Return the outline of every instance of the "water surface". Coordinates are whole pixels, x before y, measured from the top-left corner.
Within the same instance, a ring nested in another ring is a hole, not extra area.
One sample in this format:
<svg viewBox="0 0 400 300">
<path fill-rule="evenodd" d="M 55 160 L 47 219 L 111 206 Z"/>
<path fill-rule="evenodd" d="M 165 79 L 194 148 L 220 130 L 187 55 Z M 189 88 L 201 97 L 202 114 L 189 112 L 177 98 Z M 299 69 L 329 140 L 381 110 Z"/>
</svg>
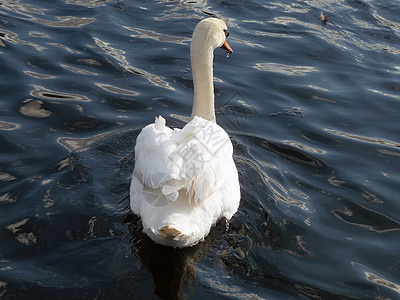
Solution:
<svg viewBox="0 0 400 300">
<path fill-rule="evenodd" d="M 10 1 L 0 1 L 0 298 L 11 299 L 73 298 L 82 299 L 136 298 L 141 299 L 171 298 L 294 299 L 397 299 L 400 295 L 400 198 L 400 134 L 398 116 L 400 109 L 400 22 L 400 4 L 395 0 L 335 1 L 94 1 Z M 156 245 L 141 233 L 140 222 L 129 210 L 128 192 L 130 176 L 134 166 L 134 144 L 141 129 L 161 113 L 170 126 L 184 127 L 183 116 L 191 115 L 192 87 L 189 51 L 191 34 L 197 22 L 209 15 L 219 16 L 228 24 L 234 54 L 227 58 L 225 52 L 216 49 L 214 63 L 217 121 L 231 136 L 241 184 L 241 205 L 226 234 L 217 226 L 203 244 L 187 249 L 176 250 Z M 319 19 L 321 12 L 329 18 L 325 25 Z"/>
</svg>

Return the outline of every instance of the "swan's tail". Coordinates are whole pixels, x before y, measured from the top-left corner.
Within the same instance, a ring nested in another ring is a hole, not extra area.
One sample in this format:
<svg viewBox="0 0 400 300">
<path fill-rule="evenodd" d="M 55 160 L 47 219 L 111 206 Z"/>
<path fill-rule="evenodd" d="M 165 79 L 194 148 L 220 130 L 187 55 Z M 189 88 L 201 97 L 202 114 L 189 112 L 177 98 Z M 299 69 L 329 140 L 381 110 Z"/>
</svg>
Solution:
<svg viewBox="0 0 400 300">
<path fill-rule="evenodd" d="M 201 228 L 189 222 L 177 222 L 177 220 L 164 220 L 167 222 L 161 222 L 155 227 L 144 227 L 143 231 L 156 243 L 177 248 L 179 248 L 196 245 L 198 242 L 203 241 L 210 229 L 207 225 L 203 228 Z M 181 221 L 178 217 L 178 221 Z"/>
<path fill-rule="evenodd" d="M 200 240 L 191 234 L 185 233 L 180 230 L 174 225 L 169 224 L 160 227 L 156 230 L 152 230 L 154 241 L 163 245 L 170 246 L 175 247 L 173 248 L 180 247 L 178 248 L 189 246 L 196 244 Z"/>
<path fill-rule="evenodd" d="M 181 231 L 177 229 L 172 225 L 165 225 L 160 228 L 159 228 L 157 232 L 159 237 L 166 239 L 170 239 L 177 240 L 182 239 L 184 235 Z"/>
<path fill-rule="evenodd" d="M 161 115 L 155 118 L 155 128 L 156 130 L 164 132 L 165 127 L 166 123 L 166 121 Z"/>
</svg>

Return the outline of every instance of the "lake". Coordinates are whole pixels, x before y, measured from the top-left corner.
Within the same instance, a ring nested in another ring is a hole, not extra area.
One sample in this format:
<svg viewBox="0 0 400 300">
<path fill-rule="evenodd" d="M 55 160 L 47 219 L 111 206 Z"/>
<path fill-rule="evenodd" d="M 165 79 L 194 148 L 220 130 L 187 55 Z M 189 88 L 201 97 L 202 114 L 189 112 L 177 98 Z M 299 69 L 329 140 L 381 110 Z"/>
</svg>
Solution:
<svg viewBox="0 0 400 300">
<path fill-rule="evenodd" d="M 400 20 L 400 2 L 394 0 L 278 1 L 219 1 L 37 0 L 0 1 L 0 298 L 9 299 L 400 299 Z M 241 185 L 241 202 L 226 234 L 217 225 L 203 243 L 190 248 L 174 249 L 155 244 L 142 233 L 140 221 L 129 209 L 129 183 L 134 164 L 134 145 L 141 128 L 154 121 L 155 116 L 163 115 L 169 126 L 183 127 L 192 107 L 193 88 L 189 52 L 191 35 L 197 23 L 209 15 L 223 18 L 230 31 L 229 43 L 235 52 L 228 57 L 220 48 L 215 51 L 214 68 L 217 121 L 231 137 Z"/>
</svg>

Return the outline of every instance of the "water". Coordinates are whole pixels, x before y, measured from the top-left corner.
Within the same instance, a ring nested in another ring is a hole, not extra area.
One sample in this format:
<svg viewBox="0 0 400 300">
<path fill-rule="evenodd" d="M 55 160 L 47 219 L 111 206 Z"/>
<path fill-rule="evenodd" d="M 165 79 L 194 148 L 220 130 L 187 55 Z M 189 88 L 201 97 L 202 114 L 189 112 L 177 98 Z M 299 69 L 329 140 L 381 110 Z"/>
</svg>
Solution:
<svg viewBox="0 0 400 300">
<path fill-rule="evenodd" d="M 400 43 L 399 2 L 394 0 L 336 1 L 145 1 L 0 1 L 0 266 L 0 299 L 92 299 L 127 298 L 149 299 L 162 298 L 305 299 L 398 299 L 400 292 L 400 196 L 400 135 L 398 116 L 400 109 Z M 240 208 L 232 220 L 227 235 L 216 227 L 204 243 L 189 249 L 175 250 L 155 245 L 140 232 L 140 221 L 129 212 L 128 193 L 130 175 L 134 165 L 133 150 L 139 130 L 161 113 L 170 126 L 184 126 L 181 116 L 190 116 L 192 88 L 189 54 L 190 36 L 197 22 L 208 14 L 218 15 L 225 20 L 231 33 L 229 41 L 235 53 L 227 58 L 225 51 L 215 50 L 215 63 L 217 120 L 231 135 L 240 177 L 242 196 Z M 325 25 L 319 19 L 321 12 L 329 18 Z"/>
</svg>

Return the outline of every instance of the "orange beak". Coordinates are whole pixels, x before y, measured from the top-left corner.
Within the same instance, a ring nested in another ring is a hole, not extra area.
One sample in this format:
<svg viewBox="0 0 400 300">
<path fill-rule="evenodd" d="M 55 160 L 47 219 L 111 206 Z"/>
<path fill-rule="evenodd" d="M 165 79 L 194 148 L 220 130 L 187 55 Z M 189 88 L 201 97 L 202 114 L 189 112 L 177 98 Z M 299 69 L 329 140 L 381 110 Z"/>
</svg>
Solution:
<svg viewBox="0 0 400 300">
<path fill-rule="evenodd" d="M 232 48 L 230 47 L 226 39 L 224 43 L 221 47 L 224 51 L 225 50 L 228 54 L 232 54 L 233 52 Z"/>
</svg>

